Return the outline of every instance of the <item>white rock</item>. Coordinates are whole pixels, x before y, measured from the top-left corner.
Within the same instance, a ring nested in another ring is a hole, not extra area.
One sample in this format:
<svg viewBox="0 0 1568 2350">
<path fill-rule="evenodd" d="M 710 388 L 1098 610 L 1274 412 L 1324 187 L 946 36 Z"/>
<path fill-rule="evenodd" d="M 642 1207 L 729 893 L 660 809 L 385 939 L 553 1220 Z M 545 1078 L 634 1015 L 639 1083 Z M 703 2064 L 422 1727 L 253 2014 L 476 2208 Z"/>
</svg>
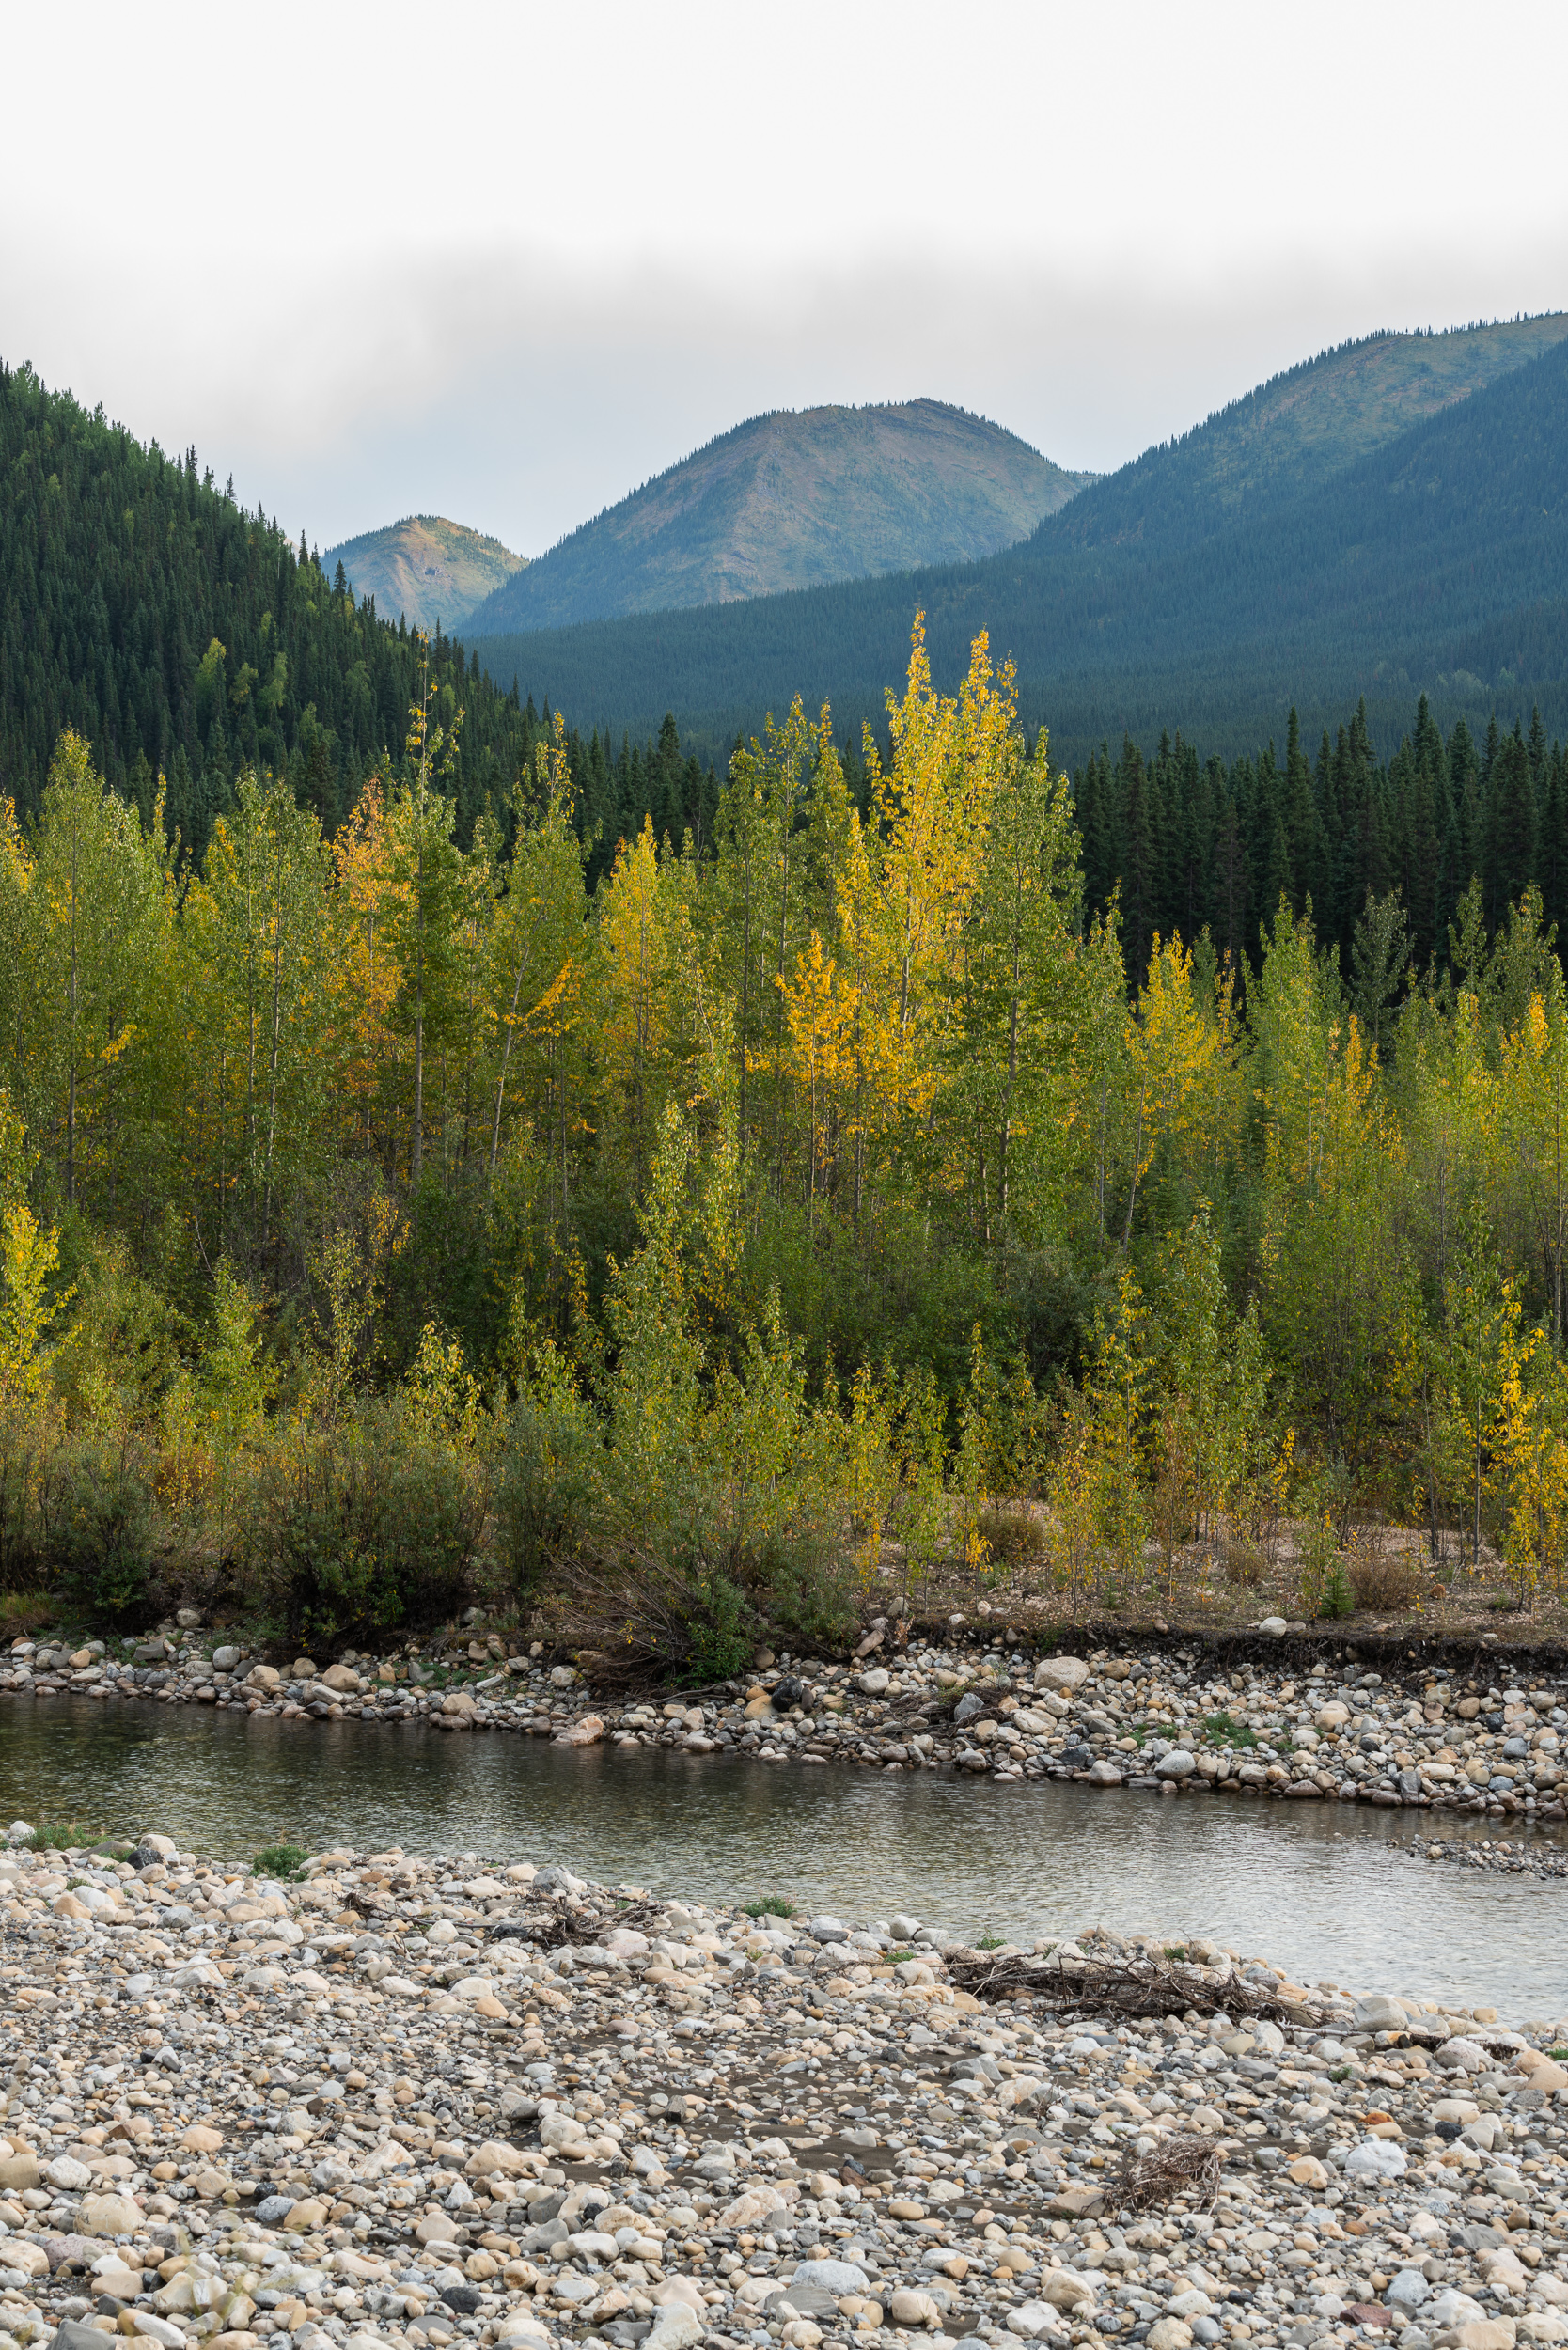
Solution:
<svg viewBox="0 0 1568 2350">
<path fill-rule="evenodd" d="M 1058 2311 L 1048 2304 L 1038 2299 L 1030 2299 L 1008 2311 L 1008 2324 L 1013 2331 L 1028 2340 L 1043 2338 L 1064 2342 L 1070 2338 Z"/>
<path fill-rule="evenodd" d="M 1405 2267 L 1399 2271 L 1387 2288 L 1384 2297 L 1388 2305 L 1413 2310 L 1420 2308 L 1431 2295 L 1431 2287 L 1421 2270 L 1415 2267 Z"/>
<path fill-rule="evenodd" d="M 1487 2312 L 1474 2298 L 1450 2286 L 1441 2292 L 1424 2311 L 1425 2321 L 1429 2326 L 1444 2329 L 1483 2319 Z"/>
<path fill-rule="evenodd" d="M 1090 1676 L 1090 1668 L 1081 1659 L 1071 1656 L 1043 1658 L 1036 1667 L 1034 1684 L 1036 1689 L 1069 1693 L 1080 1687 Z"/>
<path fill-rule="evenodd" d="M 1393 2178 L 1403 2176 L 1407 2167 L 1403 2151 L 1397 2143 L 1387 2139 L 1370 2138 L 1352 2149 L 1345 2165 L 1346 2175 L 1353 2178 Z"/>
<path fill-rule="evenodd" d="M 1474 2073 L 1487 2069 L 1489 2060 L 1485 2050 L 1475 2041 L 1456 2034 L 1441 2044 L 1434 2053 L 1434 2062 L 1444 2071 Z"/>
<path fill-rule="evenodd" d="M 80 2193 L 90 2186 L 92 2174 L 85 2165 L 73 2157 L 63 2154 L 43 2166 L 42 2176 L 52 2185 L 62 2189 Z"/>
<path fill-rule="evenodd" d="M 702 2340 L 706 2331 L 705 2322 L 682 2301 L 665 2304 L 658 2311 L 650 2333 L 645 2339 L 642 2350 L 690 2350 Z"/>
<path fill-rule="evenodd" d="M 1156 1764 L 1156 1774 L 1164 1778 L 1179 1779 L 1192 1773 L 1195 1768 L 1195 1758 L 1190 1751 L 1177 1747 L 1161 1756 Z"/>
<path fill-rule="evenodd" d="M 865 2271 L 854 2263 L 828 2258 L 805 2260 L 797 2264 L 788 2282 L 805 2288 L 814 2288 L 836 2295 L 865 2294 L 869 2289 L 869 2280 Z"/>
</svg>

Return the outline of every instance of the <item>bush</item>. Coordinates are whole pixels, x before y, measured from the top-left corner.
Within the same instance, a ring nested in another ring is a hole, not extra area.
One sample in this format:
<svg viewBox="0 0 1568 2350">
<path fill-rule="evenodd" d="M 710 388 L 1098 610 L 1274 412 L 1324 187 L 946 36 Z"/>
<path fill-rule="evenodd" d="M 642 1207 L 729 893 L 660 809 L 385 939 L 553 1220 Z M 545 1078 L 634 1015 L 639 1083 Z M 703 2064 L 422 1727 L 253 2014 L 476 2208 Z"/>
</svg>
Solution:
<svg viewBox="0 0 1568 2350">
<path fill-rule="evenodd" d="M 1336 1556 L 1322 1587 L 1317 1610 L 1319 1617 L 1325 1619 L 1341 1619 L 1353 1613 L 1357 1604 L 1354 1589 L 1343 1558 Z"/>
<path fill-rule="evenodd" d="M 253 1874 L 259 1877 L 269 1877 L 286 1881 L 293 1881 L 310 1856 L 305 1848 L 290 1843 L 281 1843 L 263 1849 L 254 1856 L 252 1864 Z"/>
<path fill-rule="evenodd" d="M 1356 1609 L 1380 1612 L 1410 1609 L 1422 1592 L 1425 1578 L 1410 1554 L 1403 1551 L 1372 1552 L 1360 1550 L 1353 1555 L 1347 1571 Z"/>
<path fill-rule="evenodd" d="M 1257 1545 L 1232 1536 L 1226 1544 L 1224 1559 L 1224 1572 L 1227 1582 L 1233 1587 L 1251 1590 L 1262 1584 L 1267 1572 L 1267 1561 L 1263 1553 Z"/>
<path fill-rule="evenodd" d="M 257 1599 L 294 1643 L 330 1648 L 350 1639 L 368 1640 L 396 1628 L 422 1628 L 452 1617 L 465 1602 L 487 1520 L 482 1481 L 473 1458 L 448 1443 L 423 1435 L 392 1405 L 371 1407 L 334 1430 L 295 1432 L 262 1458 L 252 1497 L 244 1551 Z"/>
<path fill-rule="evenodd" d="M 823 1540 L 774 1538 L 765 1544 L 747 1578 L 771 1623 L 812 1645 L 832 1646 L 844 1640 L 858 1626 L 858 1587 L 853 1564 L 839 1548 Z"/>
<path fill-rule="evenodd" d="M 604 1450 L 600 1424 L 590 1406 L 586 1404 L 553 1351 L 546 1353 L 514 1405 L 495 1481 L 496 1539 L 500 1564 L 517 1599 L 525 1606 L 537 1597 L 550 1565 L 575 1554 L 603 1517 Z"/>
<path fill-rule="evenodd" d="M 980 1510 L 977 1521 L 977 1532 L 986 1546 L 986 1555 L 999 1565 L 1010 1567 L 1039 1561 L 1044 1555 L 1043 1528 L 1026 1505 L 1017 1508 L 991 1507 Z"/>
<path fill-rule="evenodd" d="M 153 1561 L 152 1515 L 149 1483 L 141 1462 L 132 1454 L 105 1447 L 85 1447 L 67 1456 L 51 1500 L 45 1552 L 46 1565 L 71 1607 L 96 1620 L 122 1621 L 145 1609 Z"/>
<path fill-rule="evenodd" d="M 726 1681 L 741 1671 L 749 1659 L 754 1642 L 754 1621 L 745 1594 L 725 1574 L 715 1571 L 690 1584 L 690 1612 L 686 1626 L 689 1644 L 686 1669 L 691 1679 L 699 1684 Z"/>
</svg>

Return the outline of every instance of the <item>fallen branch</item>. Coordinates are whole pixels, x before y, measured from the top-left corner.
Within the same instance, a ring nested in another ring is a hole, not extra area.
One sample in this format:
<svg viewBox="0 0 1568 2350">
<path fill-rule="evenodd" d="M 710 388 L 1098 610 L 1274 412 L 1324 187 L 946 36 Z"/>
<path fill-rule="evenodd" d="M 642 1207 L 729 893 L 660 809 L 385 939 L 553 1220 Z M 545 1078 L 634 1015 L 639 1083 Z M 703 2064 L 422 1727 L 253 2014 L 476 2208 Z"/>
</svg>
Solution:
<svg viewBox="0 0 1568 2350">
<path fill-rule="evenodd" d="M 1309 2019 L 1306 2011 L 1232 1975 L 1220 1978 L 1194 1966 L 1162 1960 L 1064 1962 L 1011 1950 L 994 1958 L 980 1950 L 945 1953 L 947 1974 L 953 1986 L 987 2002 L 1022 1998 L 1041 2000 L 1065 2013 L 1105 2013 L 1132 2017 L 1155 2017 L 1197 2012 L 1297 2024 Z"/>
<path fill-rule="evenodd" d="M 630 1901 L 606 1913 L 573 1902 L 570 1897 L 556 1897 L 529 1904 L 521 1916 L 503 1919 L 490 1929 L 494 1937 L 525 1940 L 554 1949 L 568 1944 L 577 1948 L 597 1945 L 607 1933 L 628 1928 L 646 1933 L 663 1930 L 663 1905 L 648 1900 Z"/>
</svg>

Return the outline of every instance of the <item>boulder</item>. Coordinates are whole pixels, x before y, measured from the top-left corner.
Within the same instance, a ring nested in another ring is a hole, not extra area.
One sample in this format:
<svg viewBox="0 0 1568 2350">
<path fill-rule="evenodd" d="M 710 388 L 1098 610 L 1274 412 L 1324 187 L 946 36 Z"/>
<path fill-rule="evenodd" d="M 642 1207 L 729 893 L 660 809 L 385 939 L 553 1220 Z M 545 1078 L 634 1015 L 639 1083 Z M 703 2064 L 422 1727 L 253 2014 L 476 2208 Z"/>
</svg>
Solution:
<svg viewBox="0 0 1568 2350">
<path fill-rule="evenodd" d="M 1090 1668 L 1080 1658 L 1064 1655 L 1043 1659 L 1036 1667 L 1034 1684 L 1036 1689 L 1070 1694 L 1081 1687 L 1090 1677 Z"/>
<path fill-rule="evenodd" d="M 110 2194 L 86 2195 L 79 2206 L 76 2224 L 80 2233 L 90 2236 L 110 2237 L 133 2234 L 143 2226 L 143 2217 L 139 2207 L 129 2196 Z"/>
<path fill-rule="evenodd" d="M 943 2322 L 943 2313 L 933 2296 L 917 2290 L 898 2289 L 892 2293 L 888 2313 L 894 2326 L 939 2328 Z"/>
<path fill-rule="evenodd" d="M 69 2154 L 61 2154 L 49 2161 L 43 2168 L 43 2178 L 51 2186 L 69 2192 L 79 2193 L 91 2184 L 91 2174 L 86 2166 Z"/>
<path fill-rule="evenodd" d="M 785 2289 L 792 2285 L 821 2290 L 839 2295 L 866 2293 L 870 2287 L 866 2272 L 855 2264 L 830 2258 L 806 2259 L 797 2264 Z"/>
<path fill-rule="evenodd" d="M 670 2302 L 659 2308 L 651 2331 L 645 2338 L 641 2350 L 695 2350 L 695 2345 L 703 2340 L 707 2322 L 682 2302 Z"/>
<path fill-rule="evenodd" d="M 1463 2035 L 1454 2035 L 1438 2046 L 1432 2060 L 1444 2072 L 1479 2073 L 1487 2069 L 1490 2061 L 1486 2052 L 1477 2042 Z"/>
</svg>

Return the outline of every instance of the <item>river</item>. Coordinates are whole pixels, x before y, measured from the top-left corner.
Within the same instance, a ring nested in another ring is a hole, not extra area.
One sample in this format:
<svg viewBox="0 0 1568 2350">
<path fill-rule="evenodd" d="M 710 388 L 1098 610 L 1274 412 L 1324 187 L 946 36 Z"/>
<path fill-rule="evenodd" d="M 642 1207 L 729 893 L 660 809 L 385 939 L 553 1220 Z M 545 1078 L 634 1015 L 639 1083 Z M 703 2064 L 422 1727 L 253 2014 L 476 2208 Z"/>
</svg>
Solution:
<svg viewBox="0 0 1568 2350">
<path fill-rule="evenodd" d="M 694 1756 L 661 1749 L 563 1748 L 510 1735 L 446 1735 L 416 1725 L 294 1722 L 204 1708 L 68 1698 L 0 1700 L 0 1822 L 79 1823 L 100 1834 L 158 1830 L 200 1852 L 241 1858 L 275 1841 L 562 1862 L 586 1875 L 720 1903 L 781 1893 L 808 1913 L 828 1909 L 853 1922 L 904 1912 L 965 1936 L 990 1932 L 1024 1941 L 1103 1926 L 1204 1935 L 1283 1965 L 1300 1980 L 1496 2005 L 1506 2021 L 1568 2014 L 1568 1883 L 1442 1868 L 1396 1849 L 1420 1818 L 1408 1810 L 1109 1791 L 1052 1782 L 1001 1784 L 944 1772 L 906 1775 Z"/>
</svg>

